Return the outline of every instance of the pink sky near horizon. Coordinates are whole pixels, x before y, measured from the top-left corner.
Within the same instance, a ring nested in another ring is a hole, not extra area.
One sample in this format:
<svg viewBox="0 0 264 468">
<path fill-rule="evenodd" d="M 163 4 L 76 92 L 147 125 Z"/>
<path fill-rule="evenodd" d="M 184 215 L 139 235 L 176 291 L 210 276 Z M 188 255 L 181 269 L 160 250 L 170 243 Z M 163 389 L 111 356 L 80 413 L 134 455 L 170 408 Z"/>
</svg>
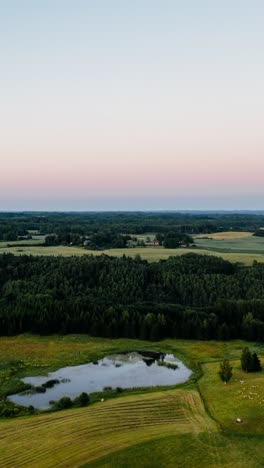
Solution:
<svg viewBox="0 0 264 468">
<path fill-rule="evenodd" d="M 101 7 L 77 0 L 76 8 L 61 0 L 38 7 L 34 2 L 23 10 L 18 1 L 14 0 L 14 9 L 5 8 L 0 23 L 0 96 L 1 100 L 0 119 L 0 210 L 16 209 L 111 209 L 128 208 L 155 209 L 160 198 L 159 209 L 264 209 L 264 88 L 264 35 L 262 21 L 264 5 L 257 0 L 252 0 L 251 8 L 243 1 L 233 0 L 235 8 L 226 0 L 217 8 L 202 0 L 199 10 L 193 0 L 188 0 L 188 8 L 180 2 L 167 0 L 167 9 L 160 0 L 153 0 L 151 10 L 147 0 L 120 7 L 113 0 L 113 6 L 102 0 Z"/>
</svg>

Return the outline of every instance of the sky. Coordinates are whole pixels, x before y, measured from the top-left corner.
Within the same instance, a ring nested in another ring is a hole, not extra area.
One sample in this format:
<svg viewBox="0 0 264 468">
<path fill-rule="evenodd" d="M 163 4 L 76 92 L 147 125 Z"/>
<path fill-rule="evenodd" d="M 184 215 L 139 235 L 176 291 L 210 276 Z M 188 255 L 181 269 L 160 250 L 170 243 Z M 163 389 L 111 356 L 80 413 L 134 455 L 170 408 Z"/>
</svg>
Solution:
<svg viewBox="0 0 264 468">
<path fill-rule="evenodd" d="M 264 209 L 264 0 L 0 0 L 0 210 L 137 210 Z"/>
</svg>

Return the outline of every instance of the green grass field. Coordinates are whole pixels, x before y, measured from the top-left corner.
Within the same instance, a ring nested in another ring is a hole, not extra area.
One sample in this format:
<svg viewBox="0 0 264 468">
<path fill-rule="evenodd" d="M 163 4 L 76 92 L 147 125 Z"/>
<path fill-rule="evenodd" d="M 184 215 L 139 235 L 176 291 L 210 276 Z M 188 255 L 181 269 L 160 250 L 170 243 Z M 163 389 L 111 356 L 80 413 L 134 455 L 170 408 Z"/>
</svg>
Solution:
<svg viewBox="0 0 264 468">
<path fill-rule="evenodd" d="M 33 239 L 14 241 L 0 241 L 0 249 L 5 249 L 11 248 L 11 249 L 15 246 L 19 246 L 28 245 L 28 246 L 44 244 L 43 243 L 45 239 L 45 236 L 35 235 L 33 235 L 32 238 Z M 1 250 L 0 251 L 1 254 Z"/>
<path fill-rule="evenodd" d="M 192 252 L 202 255 L 212 255 L 224 258 L 224 259 L 234 263 L 240 263 L 248 266 L 252 265 L 253 261 L 264 262 L 264 254 L 250 253 L 217 252 L 212 250 L 207 249 L 207 250 L 198 248 L 192 249 L 165 249 L 161 247 L 134 248 L 132 249 L 111 249 L 103 251 L 90 251 L 77 247 L 57 246 L 51 247 L 31 246 L 29 247 L 21 247 L 1 248 L 0 253 L 12 253 L 16 255 L 33 255 L 56 256 L 67 256 L 98 255 L 107 255 L 120 257 L 124 255 L 134 257 L 139 254 L 143 260 L 147 260 L 151 262 L 158 261 L 162 259 L 166 259 L 172 256 L 179 256 L 187 253 Z"/>
<path fill-rule="evenodd" d="M 264 238 L 250 235 L 251 236 L 245 236 L 234 238 L 228 238 L 224 239 L 218 238 L 210 238 L 206 239 L 202 238 L 196 238 L 195 242 L 198 248 L 211 250 L 215 252 L 224 253 L 230 253 L 259 254 L 264 255 Z"/>
<path fill-rule="evenodd" d="M 0 372 L 1 384 L 8 375 L 10 389 L 16 385 L 17 376 L 40 374 L 62 366 L 82 363 L 115 351 L 146 349 L 173 352 L 194 370 L 194 375 L 187 384 L 166 389 L 149 389 L 124 392 L 121 396 L 92 404 L 85 408 L 0 420 L 0 466 L 51 467 L 55 466 L 120 467 L 172 467 L 176 466 L 191 467 L 261 467 L 264 463 L 264 371 L 256 374 L 245 374 L 240 370 L 239 359 L 244 342 L 240 341 L 224 342 L 204 342 L 181 340 L 166 340 L 156 343 L 123 339 L 111 340 L 78 335 L 43 337 L 24 335 L 17 337 L 4 337 L 0 339 Z M 233 366 L 233 378 L 227 386 L 221 382 L 217 374 L 219 361 L 228 356 Z M 15 360 L 21 360 L 21 365 L 17 374 L 7 373 L 8 369 Z M 251 344 L 250 347 L 258 352 L 264 365 L 264 345 Z M 235 422 L 237 417 L 244 419 L 242 425 Z"/>
<path fill-rule="evenodd" d="M 101 251 L 92 251 L 86 250 L 80 247 L 58 246 L 44 247 L 40 245 L 43 241 L 43 237 L 37 236 L 33 239 L 26 242 L 22 241 L 13 243 L 0 242 L 0 253 L 12 253 L 16 255 L 25 255 L 64 256 L 99 255 L 103 254 L 120 257 L 124 255 L 134 257 L 139 254 L 143 259 L 153 262 L 162 259 L 166 259 L 171 256 L 177 256 L 192 252 L 202 255 L 212 255 L 219 256 L 234 263 L 240 263 L 248 266 L 252 265 L 253 261 L 264 262 L 264 238 L 252 236 L 250 233 L 236 232 L 231 233 L 219 233 L 206 236 L 206 239 L 201 236 L 195 238 L 196 247 L 192 248 L 171 249 L 167 249 L 157 246 L 148 246 L 144 248 L 139 247 L 128 249 L 112 249 Z M 141 235 L 142 239 L 147 237 L 147 235 Z"/>
<path fill-rule="evenodd" d="M 5 421 L 0 424 L 0 428 L 3 435 L 0 442 L 1 454 L 0 466 L 25 464 L 29 466 L 78 466 L 86 462 L 116 451 L 116 448 L 124 448 L 157 438 L 180 434 L 208 432 L 217 431 L 216 426 L 206 413 L 197 392 L 193 391 L 184 391 L 179 389 L 170 391 L 120 397 L 116 399 L 98 403 L 75 411 L 67 411 L 28 418 L 20 418 L 15 421 Z M 19 445 L 19 453 L 16 453 Z"/>
</svg>

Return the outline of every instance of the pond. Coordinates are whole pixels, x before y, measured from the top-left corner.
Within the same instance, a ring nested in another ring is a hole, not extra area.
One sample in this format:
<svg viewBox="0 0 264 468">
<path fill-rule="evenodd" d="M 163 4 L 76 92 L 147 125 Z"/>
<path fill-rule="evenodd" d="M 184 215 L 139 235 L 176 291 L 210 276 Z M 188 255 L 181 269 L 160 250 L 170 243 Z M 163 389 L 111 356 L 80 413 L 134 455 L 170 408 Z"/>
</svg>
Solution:
<svg viewBox="0 0 264 468">
<path fill-rule="evenodd" d="M 104 390 L 110 387 L 115 390 L 118 387 L 125 389 L 139 387 L 167 386 L 182 383 L 188 380 L 192 372 L 179 360 L 171 354 L 161 354 L 150 352 L 130 352 L 130 353 L 107 356 L 97 362 L 76 366 L 62 368 L 45 376 L 29 377 L 22 379 L 24 383 L 32 385 L 32 389 L 9 397 L 10 401 L 23 406 L 27 406 L 31 405 L 38 409 L 48 409 L 51 401 L 59 400 L 62 396 L 67 396 L 73 399 L 83 392 L 91 393 Z"/>
</svg>

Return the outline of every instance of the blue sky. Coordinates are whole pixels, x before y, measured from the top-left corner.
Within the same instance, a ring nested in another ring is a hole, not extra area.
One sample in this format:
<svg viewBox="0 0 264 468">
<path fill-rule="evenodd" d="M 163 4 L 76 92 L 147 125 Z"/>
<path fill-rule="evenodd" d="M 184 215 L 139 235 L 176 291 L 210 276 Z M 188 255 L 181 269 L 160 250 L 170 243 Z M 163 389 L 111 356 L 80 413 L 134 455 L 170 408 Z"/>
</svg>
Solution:
<svg viewBox="0 0 264 468">
<path fill-rule="evenodd" d="M 0 0 L 0 123 L 2 131 L 0 142 L 1 167 L 0 180 L 0 209 L 255 209 L 263 209 L 264 139 L 263 133 L 264 33 L 264 2 L 254 0 L 204 1 L 150 0 L 132 1 Z"/>
</svg>

